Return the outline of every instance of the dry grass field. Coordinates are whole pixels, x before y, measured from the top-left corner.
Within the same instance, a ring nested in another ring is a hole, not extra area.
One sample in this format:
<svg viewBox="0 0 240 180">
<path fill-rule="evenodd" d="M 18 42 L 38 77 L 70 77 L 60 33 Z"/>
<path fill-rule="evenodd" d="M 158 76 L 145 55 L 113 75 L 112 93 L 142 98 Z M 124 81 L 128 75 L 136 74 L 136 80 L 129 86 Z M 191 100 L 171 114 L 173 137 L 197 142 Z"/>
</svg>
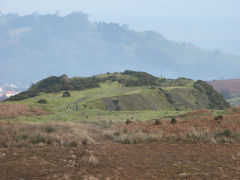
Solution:
<svg viewBox="0 0 240 180">
<path fill-rule="evenodd" d="M 27 105 L 17 104 L 0 104 L 0 120 L 3 119 L 9 118 L 13 118 L 19 116 L 32 116 L 36 115 L 37 116 L 46 115 L 48 114 L 44 111 L 40 109 L 36 108 L 31 108 Z"/>
<path fill-rule="evenodd" d="M 240 133 L 239 129 L 240 125 L 240 108 L 232 108 L 220 114 L 215 111 L 203 110 L 180 114 L 174 117 L 166 117 L 145 121 L 138 121 L 129 119 L 127 122 L 104 122 L 106 123 L 92 122 L 87 123 L 79 122 L 8 122 L 2 120 L 0 124 L 0 180 L 6 180 L 13 179 L 36 180 L 40 179 L 73 180 L 84 179 L 88 180 L 115 179 L 224 179 L 239 179 L 240 175 Z"/>
</svg>

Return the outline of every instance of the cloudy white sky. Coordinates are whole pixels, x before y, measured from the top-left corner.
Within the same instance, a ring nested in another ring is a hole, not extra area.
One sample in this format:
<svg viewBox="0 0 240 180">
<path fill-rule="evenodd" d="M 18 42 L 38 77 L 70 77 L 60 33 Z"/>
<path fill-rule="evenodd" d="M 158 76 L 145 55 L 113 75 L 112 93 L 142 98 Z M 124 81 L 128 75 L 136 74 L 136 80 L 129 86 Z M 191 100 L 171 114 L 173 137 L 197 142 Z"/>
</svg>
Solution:
<svg viewBox="0 0 240 180">
<path fill-rule="evenodd" d="M 90 15 L 90 21 L 97 21 L 116 22 L 122 24 L 127 24 L 131 27 L 137 30 L 153 30 L 160 33 L 169 39 L 181 42 L 191 42 L 196 45 L 206 49 L 219 49 L 226 52 L 240 55 L 240 4 L 240 0 L 0 0 L 0 12 L 5 13 L 12 12 L 22 14 L 20 15 L 29 14 L 34 12 L 45 13 L 53 13 L 60 11 L 61 16 L 67 14 L 73 11 L 82 11 Z"/>
</svg>

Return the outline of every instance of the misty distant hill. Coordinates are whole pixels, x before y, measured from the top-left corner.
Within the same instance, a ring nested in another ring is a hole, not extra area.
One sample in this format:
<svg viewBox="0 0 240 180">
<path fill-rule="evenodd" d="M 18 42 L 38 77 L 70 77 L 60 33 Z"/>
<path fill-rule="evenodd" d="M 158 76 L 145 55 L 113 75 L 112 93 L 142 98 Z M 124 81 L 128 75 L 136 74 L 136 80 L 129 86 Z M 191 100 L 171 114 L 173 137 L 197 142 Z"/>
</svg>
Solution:
<svg viewBox="0 0 240 180">
<path fill-rule="evenodd" d="M 240 106 L 240 79 L 231 79 L 227 80 L 216 80 L 208 82 L 209 84 L 213 86 L 215 90 L 216 90 L 223 95 L 226 100 L 233 105 Z"/>
<path fill-rule="evenodd" d="M 165 39 L 161 34 L 151 31 L 140 32 L 127 28 L 129 26 L 110 23 L 99 22 L 95 23 L 88 21 L 88 16 L 82 13 L 72 13 L 64 17 L 57 15 L 41 15 L 35 14 L 24 16 L 20 16 L 12 14 L 4 15 L 0 15 L 0 79 L 11 81 L 17 81 L 21 80 L 36 81 L 48 76 L 53 75 L 67 74 L 71 76 L 86 76 L 111 71 L 111 72 L 120 71 L 127 69 L 146 71 L 158 76 L 162 75 L 168 77 L 190 77 L 196 79 L 207 79 L 223 77 L 239 77 L 240 57 L 224 54 L 219 51 L 212 51 L 204 50 L 187 43 L 179 43 Z"/>
</svg>

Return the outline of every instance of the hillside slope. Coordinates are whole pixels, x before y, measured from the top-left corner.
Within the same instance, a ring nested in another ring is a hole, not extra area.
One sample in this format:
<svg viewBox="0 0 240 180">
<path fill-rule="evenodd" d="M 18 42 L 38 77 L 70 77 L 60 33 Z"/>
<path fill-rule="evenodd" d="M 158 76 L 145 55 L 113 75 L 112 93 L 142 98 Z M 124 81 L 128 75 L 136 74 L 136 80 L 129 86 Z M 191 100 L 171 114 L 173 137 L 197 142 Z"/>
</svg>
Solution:
<svg viewBox="0 0 240 180">
<path fill-rule="evenodd" d="M 64 17 L 56 15 L 41 15 L 35 14 L 24 16 L 20 16 L 12 14 L 4 15 L 0 15 L 0 78 L 7 81 L 12 81 L 25 80 L 29 82 L 36 81 L 52 75 L 68 74 L 71 76 L 76 76 L 81 72 L 83 76 L 88 76 L 91 74 L 96 74 L 106 72 L 110 69 L 118 72 L 126 69 L 143 70 L 159 76 L 162 74 L 168 77 L 190 77 L 196 79 L 204 79 L 224 77 L 236 77 L 239 75 L 238 71 L 240 66 L 239 57 L 224 54 L 218 51 L 212 51 L 204 50 L 187 43 L 179 43 L 168 40 L 158 33 L 151 31 L 139 32 L 131 29 L 124 25 L 100 22 L 96 23 L 90 22 L 87 15 L 80 13 L 72 13 Z"/>
<path fill-rule="evenodd" d="M 69 78 L 65 75 L 58 77 L 49 77 L 35 84 L 28 90 L 10 98 L 9 101 L 17 101 L 22 100 L 36 103 L 39 99 L 46 99 L 51 104 L 60 105 L 78 111 L 78 110 L 95 109 L 111 111 L 160 110 L 171 110 L 178 111 L 185 110 L 208 109 L 224 109 L 229 107 L 229 105 L 220 94 L 215 91 L 210 85 L 203 81 L 194 81 L 186 78 L 172 79 L 159 78 L 146 73 L 126 70 L 122 73 L 108 73 L 86 78 L 74 77 L 76 78 Z M 62 97 L 62 92 L 68 90 L 72 96 L 66 98 Z"/>
</svg>

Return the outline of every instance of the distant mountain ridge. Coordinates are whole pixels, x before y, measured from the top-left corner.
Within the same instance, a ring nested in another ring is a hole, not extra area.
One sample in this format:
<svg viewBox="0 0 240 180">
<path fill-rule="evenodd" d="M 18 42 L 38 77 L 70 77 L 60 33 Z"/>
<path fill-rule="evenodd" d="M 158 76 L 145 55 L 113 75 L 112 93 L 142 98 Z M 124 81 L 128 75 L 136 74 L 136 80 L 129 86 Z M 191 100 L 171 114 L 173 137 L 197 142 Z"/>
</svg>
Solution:
<svg viewBox="0 0 240 180">
<path fill-rule="evenodd" d="M 35 14 L 23 16 L 13 15 L 15 14 L 0 15 L 0 79 L 11 81 L 27 80 L 35 82 L 48 76 L 55 75 L 68 74 L 74 76 L 81 74 L 81 76 L 87 76 L 106 72 L 110 70 L 119 72 L 128 69 L 146 71 L 159 76 L 162 74 L 167 77 L 190 77 L 194 79 L 209 79 L 223 77 L 239 77 L 240 58 L 236 56 L 228 55 L 218 51 L 212 51 L 204 50 L 189 44 L 176 42 L 168 40 L 158 33 L 151 31 L 140 32 L 130 29 L 125 25 L 121 25 L 114 23 L 107 23 L 101 22 L 93 23 L 88 20 L 88 16 L 82 13 L 75 12 L 63 17 L 49 14 L 43 15 Z"/>
<path fill-rule="evenodd" d="M 232 104 L 233 105 L 240 106 L 240 79 L 230 79 L 228 80 L 219 80 L 209 81 L 208 83 L 213 86 L 215 90 L 216 90 L 224 96 L 224 98 L 228 100 L 228 102 Z"/>
<path fill-rule="evenodd" d="M 209 85 L 210 84 L 219 92 L 220 92 L 226 91 L 232 94 L 240 94 L 240 79 L 230 79 L 228 80 L 219 80 L 209 81 Z"/>
</svg>

